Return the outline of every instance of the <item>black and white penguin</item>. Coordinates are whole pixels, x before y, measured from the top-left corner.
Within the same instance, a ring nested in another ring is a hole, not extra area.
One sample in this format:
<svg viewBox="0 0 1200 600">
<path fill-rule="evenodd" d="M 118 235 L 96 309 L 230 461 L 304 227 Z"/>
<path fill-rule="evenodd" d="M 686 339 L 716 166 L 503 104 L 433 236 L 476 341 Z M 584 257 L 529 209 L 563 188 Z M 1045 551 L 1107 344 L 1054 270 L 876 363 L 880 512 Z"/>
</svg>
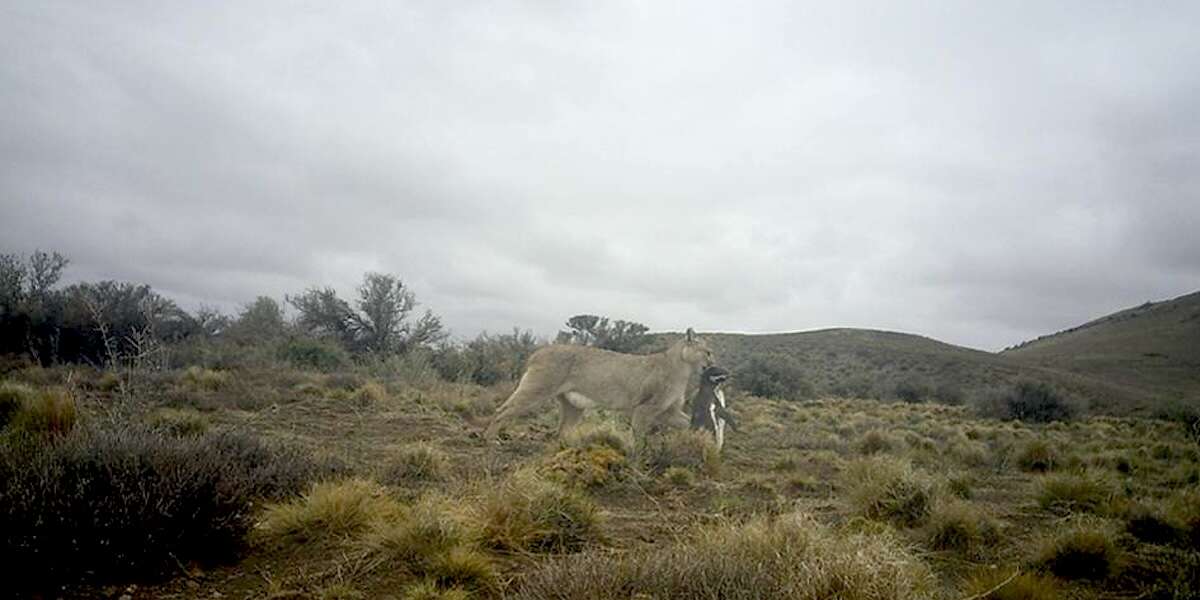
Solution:
<svg viewBox="0 0 1200 600">
<path fill-rule="evenodd" d="M 729 372 L 717 366 L 709 366 L 702 371 L 700 381 L 700 387 L 692 403 L 690 425 L 691 429 L 705 429 L 713 434 L 716 446 L 719 451 L 723 445 L 724 431 L 726 423 L 736 432 L 737 424 L 732 415 L 728 412 L 724 395 L 720 387 L 729 378 Z"/>
</svg>

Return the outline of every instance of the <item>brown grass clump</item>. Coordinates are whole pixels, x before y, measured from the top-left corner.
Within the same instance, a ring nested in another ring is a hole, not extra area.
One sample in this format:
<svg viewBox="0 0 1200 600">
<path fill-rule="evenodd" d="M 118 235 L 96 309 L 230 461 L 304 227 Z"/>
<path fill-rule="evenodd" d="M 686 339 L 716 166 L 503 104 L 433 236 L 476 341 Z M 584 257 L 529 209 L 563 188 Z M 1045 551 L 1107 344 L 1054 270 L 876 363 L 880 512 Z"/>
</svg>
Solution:
<svg viewBox="0 0 1200 600">
<path fill-rule="evenodd" d="M 579 551 L 589 544 L 602 541 L 599 512 L 593 502 L 581 494 L 528 472 L 519 472 L 485 494 L 480 503 L 477 516 L 480 525 L 483 545 L 494 550 L 508 552 L 562 553 Z"/>
<path fill-rule="evenodd" d="M 405 512 L 402 518 L 378 522 L 363 540 L 372 567 L 403 571 L 443 587 L 457 587 L 469 590 L 493 590 L 498 588 L 498 574 L 491 560 L 475 548 L 475 532 L 468 527 L 466 518 L 453 511 L 453 502 L 447 498 L 435 496 L 426 498 Z"/>
<path fill-rule="evenodd" d="M 1059 532 L 1043 540 L 1034 559 L 1034 564 L 1063 579 L 1103 579 L 1115 574 L 1121 566 L 1122 552 L 1117 541 L 1118 535 L 1114 528 L 1094 518 L 1082 518 L 1074 520 L 1063 528 L 1059 528 Z"/>
<path fill-rule="evenodd" d="M 931 513 L 925 530 L 930 547 L 940 550 L 953 550 L 972 557 L 980 557 L 1000 541 L 999 524 L 978 506 L 958 500 L 948 500 L 936 504 Z"/>
<path fill-rule="evenodd" d="M 694 486 L 696 481 L 696 477 L 694 472 L 688 469 L 680 467 L 671 467 L 663 472 L 662 478 L 669 483 L 677 487 L 689 488 Z"/>
<path fill-rule="evenodd" d="M 860 515 L 868 518 L 889 520 L 904 526 L 914 526 L 922 524 L 929 516 L 937 491 L 933 480 L 925 473 L 914 468 L 909 460 L 887 456 L 877 456 L 857 460 L 849 464 L 842 474 L 842 482 L 851 504 Z"/>
<path fill-rule="evenodd" d="M 1033 472 L 1046 472 L 1054 469 L 1058 461 L 1057 452 L 1046 441 L 1039 439 L 1034 439 L 1024 445 L 1016 456 L 1017 465 L 1023 470 Z"/>
<path fill-rule="evenodd" d="M 576 447 L 565 447 L 546 461 L 545 468 L 547 475 L 569 485 L 587 488 L 600 488 L 625 478 L 629 466 L 625 455 L 607 445 L 595 445 L 584 448 Z"/>
<path fill-rule="evenodd" d="M 402 447 L 392 456 L 381 474 L 381 481 L 386 484 L 399 486 L 416 483 L 445 480 L 449 475 L 450 461 L 443 451 L 427 443 L 414 443 Z"/>
<path fill-rule="evenodd" d="M 623 455 L 629 455 L 633 452 L 634 444 L 631 432 L 619 428 L 611 422 L 604 421 L 599 423 L 591 423 L 582 425 L 568 432 L 562 440 L 563 447 L 580 448 L 607 447 Z"/>
<path fill-rule="evenodd" d="M 10 382 L 0 382 L 0 429 L 4 428 L 26 404 L 31 403 L 35 398 L 35 391 L 28 386 Z"/>
<path fill-rule="evenodd" d="M 363 532 L 375 522 L 397 517 L 403 513 L 403 507 L 388 495 L 383 487 L 374 482 L 361 479 L 352 479 L 343 481 L 318 483 L 303 497 L 287 502 L 268 506 L 257 530 L 258 535 L 269 540 L 302 544 L 328 538 L 343 538 Z"/>
<path fill-rule="evenodd" d="M 720 456 L 711 436 L 704 431 L 689 430 L 685 431 L 674 431 L 648 440 L 643 456 L 648 467 L 655 472 L 662 472 L 671 467 L 680 467 L 712 475 L 720 471 Z"/>
<path fill-rule="evenodd" d="M 982 600 L 1057 600 L 1061 599 L 1060 586 L 1054 578 L 1038 573 L 1032 572 L 1016 573 L 1015 568 L 1007 571 L 1002 569 L 987 569 L 973 576 L 967 581 L 965 593 L 971 598 Z"/>
<path fill-rule="evenodd" d="M 208 417 L 194 409 L 180 409 L 163 407 L 148 414 L 145 419 L 146 423 L 156 429 L 162 430 L 176 436 L 185 437 L 199 436 L 207 433 L 211 425 Z"/>
<path fill-rule="evenodd" d="M 694 540 L 620 554 L 592 552 L 576 555 L 539 567 L 524 578 L 513 597 L 527 599 L 702 598 L 746 599 L 770 597 L 810 600 L 837 598 L 853 600 L 925 598 L 930 594 L 934 580 L 928 568 L 910 554 L 892 536 L 840 535 L 808 516 L 792 515 L 772 520 L 760 518 L 742 526 L 724 525 L 699 531 Z"/>
<path fill-rule="evenodd" d="M 1168 498 L 1155 501 L 1146 501 L 1134 505 L 1125 516 L 1127 531 L 1136 538 L 1142 541 L 1155 544 L 1188 546 L 1200 548 L 1200 490 L 1183 490 Z"/>
<path fill-rule="evenodd" d="M 1095 512 L 1115 495 L 1115 485 L 1103 475 L 1093 472 L 1047 475 L 1039 482 L 1038 501 L 1043 508 L 1060 512 Z"/>
<path fill-rule="evenodd" d="M 412 586 L 407 589 L 402 597 L 402 600 L 468 600 L 472 597 L 470 593 L 464 590 L 458 588 L 446 589 L 440 588 L 436 582 L 432 581 L 424 581 Z"/>
<path fill-rule="evenodd" d="M 21 405 L 9 418 L 7 425 L 9 431 L 22 432 L 35 435 L 43 435 L 62 436 L 74 429 L 78 416 L 76 403 L 72 395 L 63 390 L 46 389 L 26 396 L 20 391 Z"/>
<path fill-rule="evenodd" d="M 216 391 L 227 385 L 232 380 L 228 373 L 213 370 L 197 366 L 191 366 L 186 369 L 180 377 L 180 382 L 186 387 L 193 389 L 207 391 Z"/>
<path fill-rule="evenodd" d="M 861 454 L 870 455 L 887 452 L 894 450 L 898 442 L 888 433 L 879 429 L 872 429 L 865 434 L 855 445 L 856 450 Z"/>
<path fill-rule="evenodd" d="M 362 407 L 366 407 L 383 403 L 388 399 L 388 393 L 386 388 L 381 384 L 371 380 L 355 390 L 351 398 L 352 402 L 357 406 Z"/>
</svg>

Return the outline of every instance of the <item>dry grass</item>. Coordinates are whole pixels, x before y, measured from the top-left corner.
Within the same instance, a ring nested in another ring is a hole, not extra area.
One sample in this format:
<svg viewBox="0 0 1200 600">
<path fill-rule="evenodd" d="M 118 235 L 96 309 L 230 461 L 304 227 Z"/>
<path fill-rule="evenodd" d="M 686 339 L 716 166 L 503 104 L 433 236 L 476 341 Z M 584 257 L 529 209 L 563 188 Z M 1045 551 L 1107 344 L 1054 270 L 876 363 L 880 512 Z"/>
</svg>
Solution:
<svg viewBox="0 0 1200 600">
<path fill-rule="evenodd" d="M 520 472 L 491 489 L 481 498 L 476 517 L 480 523 L 482 543 L 485 547 L 502 552 L 527 553 L 553 553 L 576 552 L 591 544 L 603 541 L 599 513 L 593 501 L 580 493 L 544 479 L 530 472 Z"/>
<path fill-rule="evenodd" d="M 374 482 L 360 479 L 315 484 L 307 494 L 292 501 L 268 506 L 255 532 L 262 539 L 285 543 L 303 544 L 323 540 L 339 541 L 365 531 L 374 523 L 399 517 L 403 512 L 403 507 L 387 494 L 386 489 Z"/>
<path fill-rule="evenodd" d="M 1017 572 L 1015 568 L 1003 569 L 990 568 L 973 575 L 968 579 L 964 593 L 970 598 L 977 598 L 977 600 L 1061 600 L 1061 586 L 1051 577 L 1036 572 Z"/>
<path fill-rule="evenodd" d="M 692 539 L 663 547 L 619 554 L 593 552 L 565 558 L 534 570 L 522 582 L 513 597 L 535 599 L 719 598 L 730 599 L 770 598 L 867 600 L 878 599 L 899 600 L 930 597 L 935 582 L 928 568 L 909 553 L 892 536 L 840 535 L 807 516 L 792 515 L 773 520 L 758 519 L 742 526 L 725 525 L 702 529 Z"/>
<path fill-rule="evenodd" d="M 441 481 L 449 477 L 450 461 L 444 452 L 427 443 L 414 443 L 399 448 L 391 457 L 381 474 L 381 482 L 388 485 L 402 486 L 418 483 Z"/>
<path fill-rule="evenodd" d="M 603 421 L 592 423 L 586 423 L 570 431 L 562 438 L 561 443 L 564 447 L 585 449 L 596 447 L 607 447 L 625 456 L 632 455 L 634 448 L 634 440 L 631 432 L 616 425 L 610 421 Z"/>
<path fill-rule="evenodd" d="M 1048 536 L 1041 542 L 1034 560 L 1034 564 L 1063 579 L 1105 579 L 1115 574 L 1122 565 L 1123 553 L 1118 543 L 1118 533 L 1113 526 L 1098 519 L 1081 517 L 1073 519 L 1059 529 L 1057 533 Z"/>
<path fill-rule="evenodd" d="M 626 455 L 606 444 L 584 447 L 565 447 L 546 461 L 543 470 L 549 477 L 572 486 L 587 488 L 601 488 L 624 480 L 629 473 L 629 465 Z"/>
<path fill-rule="evenodd" d="M 1023 471 L 1038 472 L 1050 471 L 1056 468 L 1058 461 L 1058 455 L 1056 451 L 1050 444 L 1043 440 L 1037 439 L 1028 442 L 1021 448 L 1016 457 L 1017 464 Z"/>
<path fill-rule="evenodd" d="M 952 550 L 973 558 L 983 557 L 1001 541 L 1001 534 L 998 522 L 977 505 L 959 500 L 945 500 L 936 503 L 930 515 L 926 528 L 926 538 L 930 547 L 940 550 Z"/>
<path fill-rule="evenodd" d="M 9 414 L 6 426 L 7 431 L 36 435 L 64 436 L 75 428 L 79 413 L 74 397 L 66 390 L 49 388 L 28 394 L 18 388 L 10 388 L 9 397 L 19 399 L 20 403 L 19 408 Z"/>
<path fill-rule="evenodd" d="M 207 416 L 194 409 L 182 409 L 163 407 L 148 413 L 145 419 L 146 423 L 152 427 L 166 431 L 173 435 L 185 437 L 202 435 L 210 429 L 211 421 Z"/>
<path fill-rule="evenodd" d="M 650 469 L 656 472 L 662 472 L 671 467 L 687 468 L 699 473 L 714 475 L 719 474 L 721 461 L 719 453 L 710 435 L 702 431 L 689 430 L 685 431 L 672 431 L 660 436 L 654 436 L 647 440 L 642 459 Z"/>
<path fill-rule="evenodd" d="M 1049 475 L 1042 478 L 1038 485 L 1038 502 L 1044 509 L 1060 512 L 1094 512 L 1102 508 L 1116 493 L 1115 484 L 1102 473 L 1092 471 L 1081 473 L 1068 473 Z"/>
<path fill-rule="evenodd" d="M 851 506 L 859 514 L 867 518 L 889 520 L 904 526 L 915 526 L 923 523 L 927 520 L 936 497 L 937 489 L 931 477 L 916 468 L 906 459 L 887 456 L 877 456 L 857 460 L 849 464 L 842 475 L 842 483 Z"/>
<path fill-rule="evenodd" d="M 226 386 L 230 383 L 232 378 L 228 373 L 209 369 L 197 366 L 191 366 L 186 369 L 180 377 L 180 383 L 185 387 L 189 389 L 205 391 L 217 391 Z"/>
</svg>

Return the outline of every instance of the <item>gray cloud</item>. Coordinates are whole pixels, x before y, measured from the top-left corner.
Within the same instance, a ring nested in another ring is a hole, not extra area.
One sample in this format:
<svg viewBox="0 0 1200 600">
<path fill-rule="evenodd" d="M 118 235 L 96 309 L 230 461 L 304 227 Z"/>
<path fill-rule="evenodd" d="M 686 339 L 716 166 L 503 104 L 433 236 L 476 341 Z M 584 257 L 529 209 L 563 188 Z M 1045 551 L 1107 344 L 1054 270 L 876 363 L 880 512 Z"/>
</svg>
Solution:
<svg viewBox="0 0 1200 600">
<path fill-rule="evenodd" d="M 1142 301 L 1194 291 L 1200 281 L 1200 116 L 1200 45 L 1194 40 L 1200 13 L 1191 3 L 926 4 L 919 8 L 871 1 L 800 7 L 793 3 L 693 4 L 684 12 L 647 2 L 605 3 L 581 8 L 541 3 L 361 3 L 303 7 L 281 3 L 99 3 L 11 2 L 0 12 L 0 235 L 4 251 L 58 249 L 73 258 L 72 278 L 144 280 L 192 307 L 204 302 L 231 310 L 260 294 L 279 296 L 321 283 L 349 291 L 367 269 L 398 273 L 460 336 L 521 325 L 549 335 L 571 314 L 587 311 L 640 320 L 655 328 L 763 331 L 854 325 L 918 332 L 956 343 L 994 349 Z"/>
</svg>

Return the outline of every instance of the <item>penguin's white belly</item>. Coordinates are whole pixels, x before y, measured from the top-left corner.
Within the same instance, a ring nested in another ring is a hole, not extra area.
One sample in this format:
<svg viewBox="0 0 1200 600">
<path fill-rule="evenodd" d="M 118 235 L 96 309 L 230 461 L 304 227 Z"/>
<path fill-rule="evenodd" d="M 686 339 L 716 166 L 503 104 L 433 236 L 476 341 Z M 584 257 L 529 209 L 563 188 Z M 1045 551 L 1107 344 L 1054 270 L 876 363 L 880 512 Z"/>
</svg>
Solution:
<svg viewBox="0 0 1200 600">
<path fill-rule="evenodd" d="M 725 425 L 725 420 L 717 415 L 716 406 L 715 402 L 710 408 L 710 416 L 714 425 L 715 444 L 718 451 L 720 451 L 723 445 L 723 437 Z M 725 398 L 722 391 L 719 388 L 714 390 L 717 402 L 722 408 L 726 408 Z"/>
</svg>

